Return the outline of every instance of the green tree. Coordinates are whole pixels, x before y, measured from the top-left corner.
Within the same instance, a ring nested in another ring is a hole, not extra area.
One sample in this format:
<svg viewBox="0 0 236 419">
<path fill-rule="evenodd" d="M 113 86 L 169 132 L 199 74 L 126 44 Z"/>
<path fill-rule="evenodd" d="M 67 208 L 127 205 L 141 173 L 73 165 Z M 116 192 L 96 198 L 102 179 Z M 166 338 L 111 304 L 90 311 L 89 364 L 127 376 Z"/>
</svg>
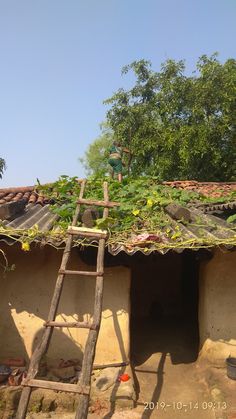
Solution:
<svg viewBox="0 0 236 419">
<path fill-rule="evenodd" d="M 2 158 L 0 158 L 0 179 L 2 179 L 2 176 L 5 169 L 6 171 L 6 164 L 4 159 Z"/>
<path fill-rule="evenodd" d="M 101 134 L 94 142 L 90 144 L 86 152 L 84 157 L 78 159 L 85 168 L 86 175 L 97 175 L 104 176 L 108 171 L 108 158 L 109 154 L 108 150 L 112 143 L 113 139 L 113 131 L 109 128 L 107 124 L 101 124 Z"/>
<path fill-rule="evenodd" d="M 132 173 L 136 175 L 145 174 L 155 176 L 165 180 L 172 179 L 195 179 L 203 181 L 227 181 L 236 180 L 236 60 L 230 58 L 223 64 L 218 61 L 216 53 L 210 57 L 204 55 L 198 60 L 195 72 L 190 76 L 185 76 L 185 66 L 184 61 L 167 60 L 161 67 L 160 72 L 153 72 L 150 62 L 144 60 L 136 61 L 123 68 L 122 73 L 125 74 L 129 71 L 133 71 L 136 78 L 135 85 L 129 90 L 120 89 L 110 98 L 104 102 L 111 106 L 107 113 L 107 120 L 113 131 L 116 138 L 120 139 L 123 145 L 133 150 Z"/>
</svg>

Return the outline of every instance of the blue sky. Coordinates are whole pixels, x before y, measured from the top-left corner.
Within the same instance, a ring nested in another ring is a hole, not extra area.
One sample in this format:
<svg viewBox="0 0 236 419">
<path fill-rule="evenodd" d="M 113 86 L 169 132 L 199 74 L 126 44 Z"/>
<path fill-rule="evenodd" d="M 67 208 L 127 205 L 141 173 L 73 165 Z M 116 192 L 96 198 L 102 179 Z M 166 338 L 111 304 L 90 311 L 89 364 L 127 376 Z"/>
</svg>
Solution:
<svg viewBox="0 0 236 419">
<path fill-rule="evenodd" d="M 0 141 L 1 147 L 0 156 L 6 159 L 7 169 L 0 183 L 0 187 L 33 185 L 38 177 L 42 183 L 56 180 L 61 173 L 80 177 L 85 174 L 78 160 L 88 146 L 99 134 L 99 125 L 105 118 L 106 109 L 102 102 L 120 87 L 128 87 L 132 81 L 132 76 L 121 76 L 121 67 L 133 61 L 144 58 L 152 61 L 154 70 L 159 70 L 160 64 L 168 58 L 185 59 L 188 73 L 192 71 L 199 56 L 217 51 L 222 62 L 228 58 L 236 56 L 235 40 L 236 36 L 236 0 L 141 0 L 0 0 L 0 54 L 1 58 L 0 79 Z"/>
</svg>

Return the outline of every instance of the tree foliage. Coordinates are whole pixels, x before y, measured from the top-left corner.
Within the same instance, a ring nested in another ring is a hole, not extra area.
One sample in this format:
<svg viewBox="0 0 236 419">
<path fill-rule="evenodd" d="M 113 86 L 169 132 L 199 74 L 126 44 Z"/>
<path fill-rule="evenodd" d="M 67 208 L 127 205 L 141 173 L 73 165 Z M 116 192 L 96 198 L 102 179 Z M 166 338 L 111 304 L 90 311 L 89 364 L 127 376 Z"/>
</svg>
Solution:
<svg viewBox="0 0 236 419">
<path fill-rule="evenodd" d="M 4 159 L 2 158 L 0 158 L 0 179 L 2 179 L 2 176 L 5 169 L 6 171 L 6 163 Z"/>
<path fill-rule="evenodd" d="M 232 181 L 236 179 L 236 60 L 230 58 L 223 64 L 218 61 L 216 53 L 210 57 L 204 55 L 198 59 L 195 72 L 188 77 L 185 73 L 185 66 L 184 61 L 167 60 L 161 67 L 159 72 L 153 71 L 150 62 L 144 60 L 136 61 L 123 68 L 122 74 L 133 71 L 136 79 L 134 86 L 129 90 L 120 89 L 110 98 L 104 102 L 111 106 L 107 113 L 107 121 L 114 133 L 115 137 L 121 140 L 123 145 L 131 149 L 134 154 L 132 165 L 132 173 L 137 176 L 142 174 L 156 176 L 161 180 L 176 179 L 194 179 L 202 181 Z"/>
<path fill-rule="evenodd" d="M 95 174 L 101 176 L 107 173 L 108 169 L 108 162 L 107 164 L 108 156 L 108 152 L 109 148 L 112 143 L 113 139 L 113 131 L 105 124 L 101 124 L 101 134 L 94 142 L 90 144 L 86 152 L 84 157 L 79 159 L 79 160 L 83 165 L 85 169 L 87 175 Z"/>
</svg>

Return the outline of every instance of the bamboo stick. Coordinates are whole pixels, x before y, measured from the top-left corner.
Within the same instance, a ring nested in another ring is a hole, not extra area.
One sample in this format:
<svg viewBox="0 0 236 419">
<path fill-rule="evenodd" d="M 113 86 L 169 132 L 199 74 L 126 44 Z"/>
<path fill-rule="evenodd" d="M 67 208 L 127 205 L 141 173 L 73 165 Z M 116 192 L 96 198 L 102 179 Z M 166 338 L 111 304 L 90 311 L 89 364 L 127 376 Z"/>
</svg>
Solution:
<svg viewBox="0 0 236 419">
<path fill-rule="evenodd" d="M 86 386 L 80 386 L 73 384 L 57 382 L 48 381 L 44 380 L 32 379 L 29 380 L 25 379 L 22 383 L 23 386 L 37 387 L 38 388 L 50 389 L 58 391 L 70 392 L 83 394 L 85 395 L 89 394 L 90 390 L 90 387 Z"/>
<path fill-rule="evenodd" d="M 81 236 L 87 238 L 92 238 L 96 239 L 107 238 L 108 233 L 106 230 L 90 229 L 86 229 L 82 227 L 79 227 L 69 226 L 67 230 L 68 233 L 72 235 L 76 235 Z"/>
<path fill-rule="evenodd" d="M 95 295 L 94 309 L 93 322 L 97 326 L 96 330 L 90 330 L 86 344 L 83 359 L 79 384 L 83 386 L 90 386 L 93 364 L 98 336 L 100 328 L 102 311 L 103 289 L 104 281 L 102 276 L 97 276 L 96 282 Z M 86 419 L 88 414 L 89 399 L 89 395 L 79 396 L 79 401 L 76 414 L 76 419 Z M 105 239 L 100 239 L 99 244 L 97 258 L 97 271 L 103 271 L 104 269 Z M 103 186 L 104 194 L 104 200 L 108 202 L 108 183 L 104 182 Z M 108 208 L 104 208 L 103 216 L 105 219 L 108 215 Z"/>
<path fill-rule="evenodd" d="M 90 276 L 98 276 L 98 275 L 102 276 L 103 274 L 103 272 L 89 271 L 82 271 L 70 270 L 66 270 L 60 269 L 59 272 L 60 274 L 67 275 L 73 275 Z"/>
<path fill-rule="evenodd" d="M 105 199 L 103 200 L 105 201 L 97 200 L 83 199 L 79 199 L 77 202 L 80 204 L 89 205 L 100 206 L 110 208 L 116 207 L 120 206 L 120 203 L 116 202 L 109 201 Z"/>
<path fill-rule="evenodd" d="M 27 379 L 34 379 L 38 371 L 40 361 L 45 353 L 46 353 L 52 336 L 53 327 L 46 327 L 41 340 L 35 350 L 32 356 L 29 367 L 27 375 Z M 54 321 L 56 316 L 57 311 L 63 286 L 64 274 L 59 273 L 57 279 L 52 299 L 48 317 L 48 321 Z M 31 392 L 31 387 L 29 386 L 23 388 L 20 399 L 16 416 L 16 419 L 23 419 L 25 418 L 29 401 Z M 73 235 L 69 236 L 64 250 L 61 264 L 60 269 L 65 270 L 69 259 L 70 254 L 73 241 Z M 75 226 L 77 223 L 80 210 L 80 206 L 78 203 L 72 222 L 72 226 Z M 81 185 L 80 193 L 79 198 L 83 197 L 86 181 L 84 180 Z"/>
</svg>

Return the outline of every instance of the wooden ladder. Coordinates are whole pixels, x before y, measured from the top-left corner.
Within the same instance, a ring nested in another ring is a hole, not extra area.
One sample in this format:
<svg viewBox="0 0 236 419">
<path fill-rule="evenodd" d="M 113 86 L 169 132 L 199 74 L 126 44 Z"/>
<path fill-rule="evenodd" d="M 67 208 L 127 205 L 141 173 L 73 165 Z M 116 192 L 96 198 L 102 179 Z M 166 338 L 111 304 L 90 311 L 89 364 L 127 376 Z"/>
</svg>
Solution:
<svg viewBox="0 0 236 419">
<path fill-rule="evenodd" d="M 48 319 L 44 324 L 45 329 L 42 337 L 32 356 L 26 378 L 22 382 L 23 388 L 20 399 L 16 416 L 16 419 L 25 419 L 32 388 L 42 388 L 68 392 L 73 392 L 79 395 L 78 406 L 75 419 L 87 419 L 90 392 L 91 376 L 97 341 L 101 322 L 103 291 L 104 257 L 107 234 L 106 231 L 85 228 L 76 226 L 78 219 L 81 204 L 90 205 L 95 205 L 104 207 L 103 214 L 103 218 L 107 218 L 109 209 L 120 205 L 115 202 L 109 202 L 108 189 L 108 183 L 104 181 L 103 185 L 104 201 L 98 201 L 83 199 L 86 182 L 87 181 L 83 180 L 81 186 L 79 197 L 72 223 L 72 226 L 68 227 L 68 236 L 65 247 L 50 307 Z M 89 332 L 84 352 L 80 376 L 77 384 L 71 384 L 49 381 L 35 379 L 38 371 L 40 362 L 42 358 L 46 353 L 48 349 L 54 327 L 79 328 L 88 328 Z M 88 322 L 59 322 L 55 321 L 58 307 L 62 291 L 64 279 L 67 274 L 86 276 L 96 276 L 95 292 L 94 311 L 92 321 Z M 67 265 L 70 257 L 74 235 L 89 238 L 99 239 L 98 247 L 96 272 L 87 271 L 67 270 Z"/>
</svg>

